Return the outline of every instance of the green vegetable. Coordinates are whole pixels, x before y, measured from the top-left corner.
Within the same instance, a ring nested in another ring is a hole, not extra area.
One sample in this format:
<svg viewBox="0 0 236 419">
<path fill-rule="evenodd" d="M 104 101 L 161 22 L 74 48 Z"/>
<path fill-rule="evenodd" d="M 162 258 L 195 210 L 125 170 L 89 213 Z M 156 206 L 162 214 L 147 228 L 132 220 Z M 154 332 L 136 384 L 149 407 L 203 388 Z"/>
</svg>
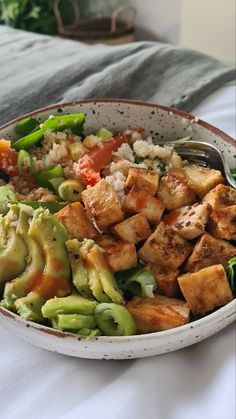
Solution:
<svg viewBox="0 0 236 419">
<path fill-rule="evenodd" d="M 44 209 L 48 209 L 51 214 L 53 214 L 59 211 L 63 208 L 69 203 L 65 202 L 52 202 L 34 201 L 21 201 L 21 203 L 22 203 L 33 208 L 34 209 L 42 208 Z"/>
<path fill-rule="evenodd" d="M 19 204 L 20 211 L 18 224 L 17 225 L 16 232 L 20 237 L 23 241 L 26 246 L 27 252 L 26 267 L 22 274 L 17 277 L 13 280 L 6 283 L 4 291 L 4 299 L 1 304 L 3 306 L 8 309 L 13 310 L 15 309 L 15 301 L 19 298 L 26 296 L 28 292 L 27 289 L 28 285 L 32 282 L 32 278 L 39 277 L 42 275 L 45 267 L 45 262 L 41 247 L 36 241 L 28 236 L 29 224 L 29 220 L 33 213 L 33 209 L 26 206 L 22 204 Z"/>
<path fill-rule="evenodd" d="M 73 282 L 79 293 L 88 298 L 95 298 L 101 302 L 114 302 L 120 304 L 124 303 L 123 297 L 118 288 L 114 276 L 110 271 L 104 256 L 103 250 L 92 240 L 85 240 L 81 243 L 76 240 L 70 240 L 66 242 L 66 244 L 69 255 L 72 270 Z"/>
<path fill-rule="evenodd" d="M 1 186 L 0 189 L 0 202 L 9 201 L 14 201 L 16 200 L 16 196 L 15 195 L 8 186 Z"/>
<path fill-rule="evenodd" d="M 18 155 L 17 168 L 20 175 L 29 176 L 31 176 L 34 172 L 34 162 L 32 157 L 28 152 L 24 150 L 20 150 L 19 154 Z"/>
<path fill-rule="evenodd" d="M 44 132 L 49 129 L 49 130 L 56 131 L 62 131 L 65 129 L 72 129 L 75 131 L 72 131 L 78 135 L 82 134 L 84 121 L 85 121 L 85 117 L 84 114 L 80 113 L 81 114 L 72 114 L 59 116 L 55 116 L 48 119 L 43 123 L 43 132 Z"/>
<path fill-rule="evenodd" d="M 23 150 L 28 150 L 40 143 L 40 142 L 44 135 L 44 133 L 42 129 L 40 129 L 38 130 L 33 132 L 28 135 L 25 136 L 20 139 L 13 144 L 13 148 L 18 151 Z"/>
<path fill-rule="evenodd" d="M 126 290 L 130 291 L 133 295 L 146 297 L 153 298 L 154 296 L 153 292 L 156 286 L 156 283 L 154 278 L 152 274 L 148 271 L 144 269 L 140 269 L 132 275 L 127 279 L 125 284 Z"/>
<path fill-rule="evenodd" d="M 85 188 L 84 184 L 79 180 L 75 179 L 70 179 L 65 181 L 64 181 L 59 185 L 58 189 L 58 193 L 61 198 L 62 199 L 66 201 L 73 202 L 82 201 L 82 197 L 81 194 L 82 192 Z"/>
<path fill-rule="evenodd" d="M 228 277 L 228 278 L 232 292 L 235 294 L 236 294 L 236 256 L 232 258 L 228 261 L 227 273 Z"/>
<path fill-rule="evenodd" d="M 96 136 L 100 138 L 105 141 L 112 138 L 113 137 L 113 133 L 107 129 L 105 128 L 101 128 L 96 132 Z"/>
<path fill-rule="evenodd" d="M 234 168 L 230 169 L 230 171 L 232 176 L 236 181 L 236 168 Z"/>
<path fill-rule="evenodd" d="M 83 130 L 83 126 L 85 118 L 84 114 L 71 114 L 67 115 L 57 116 L 49 118 L 45 121 L 40 129 L 29 134 L 20 139 L 13 144 L 13 147 L 18 151 L 22 149 L 24 150 L 28 150 L 33 147 L 39 144 L 44 135 L 45 131 L 49 129 L 53 131 L 60 131 L 71 128 L 73 132 L 78 135 L 82 135 Z"/>
<path fill-rule="evenodd" d="M 63 170 L 61 164 L 59 164 L 54 167 L 48 169 L 44 169 L 39 172 L 35 175 L 37 181 L 40 186 L 45 187 L 46 187 L 51 190 L 56 191 L 57 191 L 58 186 L 64 181 L 64 175 Z"/>
<path fill-rule="evenodd" d="M 60 314 L 74 314 L 89 315 L 93 315 L 95 308 L 98 304 L 96 301 L 92 301 L 84 298 L 78 295 L 72 295 L 62 298 L 54 298 L 47 301 L 42 308 L 43 317 L 51 319 L 55 317 Z"/>
<path fill-rule="evenodd" d="M 36 119 L 29 117 L 27 118 L 25 118 L 18 122 L 15 129 L 17 133 L 23 136 L 25 136 L 36 130 L 37 127 L 38 129 L 38 123 Z"/>
<path fill-rule="evenodd" d="M 127 336 L 136 334 L 137 330 L 135 322 L 133 318 L 127 309 L 123 306 L 112 303 L 102 303 L 97 306 L 95 310 L 95 319 L 98 327 L 105 335 L 110 336 Z"/>
<path fill-rule="evenodd" d="M 53 327 L 59 330 L 64 331 L 66 330 L 71 331 L 77 330 L 85 328 L 86 329 L 93 329 L 97 326 L 96 325 L 95 319 L 93 315 L 68 314 L 67 314 L 61 314 L 57 315 L 57 317 L 52 319 L 52 323 Z"/>
</svg>

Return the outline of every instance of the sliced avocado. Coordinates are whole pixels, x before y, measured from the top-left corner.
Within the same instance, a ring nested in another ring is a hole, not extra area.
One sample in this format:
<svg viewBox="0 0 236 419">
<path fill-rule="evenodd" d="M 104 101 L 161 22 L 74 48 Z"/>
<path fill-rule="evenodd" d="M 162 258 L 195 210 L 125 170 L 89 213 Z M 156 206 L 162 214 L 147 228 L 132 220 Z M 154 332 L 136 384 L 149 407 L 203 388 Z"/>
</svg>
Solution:
<svg viewBox="0 0 236 419">
<path fill-rule="evenodd" d="M 25 268 L 26 264 L 27 250 L 26 246 L 24 242 L 21 238 L 16 232 L 16 225 L 20 223 L 19 216 L 19 207 L 16 205 L 12 205 L 9 212 L 3 219 L 1 218 L 1 231 L 0 265 L 0 283 L 4 283 L 14 278 L 22 272 Z"/>
<path fill-rule="evenodd" d="M 2 302 L 0 305 L 10 310 L 14 310 L 15 306 L 15 302 L 17 298 L 23 297 L 28 294 L 28 287 L 30 287 L 31 283 L 42 276 L 44 269 L 45 265 L 45 261 L 41 246 L 32 238 L 28 236 L 29 224 L 30 218 L 33 214 L 32 208 L 25 205 L 20 204 L 19 222 L 17 227 L 16 232 L 23 240 L 28 250 L 27 263 L 26 267 L 23 273 L 19 276 L 10 282 L 6 283 Z"/>
<path fill-rule="evenodd" d="M 27 296 L 20 298 L 15 301 L 15 305 L 17 313 L 26 320 L 30 321 L 41 322 L 44 320 L 41 311 L 42 306 L 45 302 L 45 298 L 41 296 L 36 292 L 32 292 L 27 295 Z"/>
<path fill-rule="evenodd" d="M 70 262 L 72 270 L 72 277 L 73 283 L 76 288 L 80 294 L 86 298 L 93 298 L 93 294 L 91 290 L 90 289 L 89 280 L 89 276 L 88 271 L 84 266 L 80 256 L 80 252 L 81 244 L 77 239 L 72 239 L 74 240 L 69 240 L 66 242 L 66 246 L 68 251 Z"/>
<path fill-rule="evenodd" d="M 65 243 L 68 237 L 65 227 L 60 223 L 46 210 L 40 208 L 34 212 L 33 218 L 28 232 L 28 236 L 36 241 L 42 249 L 46 262 L 45 268 L 43 273 L 31 286 L 30 293 L 25 297 L 16 300 L 16 307 L 18 314 L 19 314 L 26 319 L 38 321 L 42 320 L 41 309 L 42 305 L 49 299 L 55 297 L 53 296 L 64 297 L 70 293 L 70 265 Z"/>
</svg>

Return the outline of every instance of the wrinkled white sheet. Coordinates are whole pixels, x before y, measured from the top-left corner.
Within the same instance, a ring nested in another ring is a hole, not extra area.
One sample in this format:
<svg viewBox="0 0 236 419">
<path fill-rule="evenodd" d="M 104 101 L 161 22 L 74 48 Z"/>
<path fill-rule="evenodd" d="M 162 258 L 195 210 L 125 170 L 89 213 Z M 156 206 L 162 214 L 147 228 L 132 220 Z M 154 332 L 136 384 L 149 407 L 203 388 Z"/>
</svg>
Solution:
<svg viewBox="0 0 236 419">
<path fill-rule="evenodd" d="M 235 323 L 218 334 L 194 346 L 165 355 L 138 360 L 118 361 L 101 361 L 72 358 L 42 350 L 25 343 L 12 335 L 0 326 L 0 419 L 125 419 L 235 419 L 235 395 L 236 367 L 235 363 L 236 343 Z M 235 86 L 230 84 L 212 94 L 199 105 L 192 113 L 220 128 L 232 136 L 235 136 Z"/>
</svg>

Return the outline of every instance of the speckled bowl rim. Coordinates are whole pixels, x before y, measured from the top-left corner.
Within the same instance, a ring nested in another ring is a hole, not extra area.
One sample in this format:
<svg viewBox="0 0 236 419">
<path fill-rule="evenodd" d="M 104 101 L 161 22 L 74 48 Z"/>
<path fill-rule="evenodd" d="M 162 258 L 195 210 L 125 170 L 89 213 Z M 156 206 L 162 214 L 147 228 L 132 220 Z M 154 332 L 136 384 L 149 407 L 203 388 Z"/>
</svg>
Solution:
<svg viewBox="0 0 236 419">
<path fill-rule="evenodd" d="M 26 117 L 37 115 L 39 113 L 55 109 L 78 105 L 104 103 L 120 103 L 145 107 L 150 107 L 163 110 L 177 115 L 188 120 L 194 120 L 194 123 L 199 125 L 211 131 L 225 141 L 235 147 L 235 140 L 230 136 L 218 128 L 200 119 L 196 120 L 195 116 L 186 112 L 178 110 L 178 109 L 154 103 L 137 100 L 129 100 L 116 98 L 112 99 L 104 98 L 98 98 L 96 99 L 84 99 L 67 102 L 53 104 L 49 106 L 43 107 L 36 110 L 20 116 L 0 126 L 0 130 L 7 128 L 20 120 Z M 195 332 L 203 326 L 208 326 L 222 316 L 222 321 L 235 316 L 236 308 L 236 297 L 234 300 L 222 307 L 200 319 L 196 320 L 184 325 L 164 331 L 156 332 L 145 334 L 141 334 L 130 336 L 101 336 L 89 339 L 93 341 L 104 343 L 108 342 L 110 343 L 119 341 L 124 343 L 132 341 L 138 341 L 142 338 L 156 339 L 157 337 L 172 336 L 183 334 L 189 330 L 195 329 Z M 18 315 L 4 308 L 0 308 L 0 314 L 18 321 L 35 329 L 43 332 L 47 334 L 63 338 L 67 337 L 73 337 L 78 339 L 78 336 L 82 339 L 86 339 L 86 337 L 80 336 L 72 333 L 59 331 L 50 327 L 23 319 Z M 233 317 L 232 322 L 236 319 Z"/>
</svg>

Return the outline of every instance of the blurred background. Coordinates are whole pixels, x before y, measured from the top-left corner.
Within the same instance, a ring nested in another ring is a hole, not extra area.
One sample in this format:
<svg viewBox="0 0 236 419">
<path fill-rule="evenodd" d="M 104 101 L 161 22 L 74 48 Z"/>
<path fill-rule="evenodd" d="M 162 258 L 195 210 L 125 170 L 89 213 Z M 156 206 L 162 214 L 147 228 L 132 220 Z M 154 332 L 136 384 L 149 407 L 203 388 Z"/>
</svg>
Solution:
<svg viewBox="0 0 236 419">
<path fill-rule="evenodd" d="M 113 44 L 123 43 L 141 40 L 161 41 L 199 50 L 223 61 L 228 64 L 235 65 L 236 36 L 235 25 L 235 0 L 144 0 L 87 0 L 0 0 L 0 22 L 16 28 L 47 34 L 64 36 L 91 43 L 102 42 Z M 110 33 L 111 21 L 103 17 L 110 17 L 114 11 L 123 5 L 136 8 L 137 16 L 132 15 L 132 9 L 121 10 L 116 19 L 117 24 L 113 27 L 113 34 Z M 55 14 L 55 10 L 59 10 L 59 14 Z"/>
</svg>

